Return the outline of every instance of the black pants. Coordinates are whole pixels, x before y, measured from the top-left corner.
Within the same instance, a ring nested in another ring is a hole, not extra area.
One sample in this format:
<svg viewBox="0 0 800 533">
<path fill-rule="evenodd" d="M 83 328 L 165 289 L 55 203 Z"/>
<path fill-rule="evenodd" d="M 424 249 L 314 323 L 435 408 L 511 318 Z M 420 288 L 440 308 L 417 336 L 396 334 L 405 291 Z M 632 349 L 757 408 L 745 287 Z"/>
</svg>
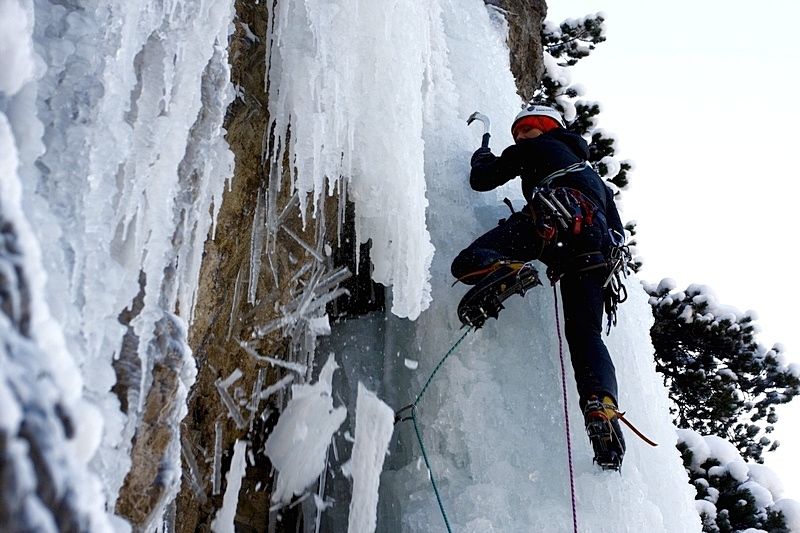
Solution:
<svg viewBox="0 0 800 533">
<path fill-rule="evenodd" d="M 538 235 L 533 217 L 524 212 L 517 212 L 502 224 L 482 235 L 456 257 L 451 266 L 452 275 L 460 279 L 473 272 L 487 268 L 498 260 L 528 261 L 538 259 L 549 267 L 568 272 L 560 279 L 560 285 L 565 322 L 564 329 L 582 408 L 591 395 L 610 395 L 616 402 L 618 391 L 614 364 L 602 339 L 603 315 L 603 284 L 607 275 L 606 268 L 598 268 L 581 272 L 573 272 L 585 266 L 575 262 L 575 257 L 586 253 L 607 250 L 607 233 L 605 219 L 602 213 L 596 211 L 594 223 L 584 228 L 579 235 L 558 236 L 562 246 L 546 242 Z M 480 279 L 465 278 L 465 282 L 471 284 L 479 283 Z"/>
</svg>

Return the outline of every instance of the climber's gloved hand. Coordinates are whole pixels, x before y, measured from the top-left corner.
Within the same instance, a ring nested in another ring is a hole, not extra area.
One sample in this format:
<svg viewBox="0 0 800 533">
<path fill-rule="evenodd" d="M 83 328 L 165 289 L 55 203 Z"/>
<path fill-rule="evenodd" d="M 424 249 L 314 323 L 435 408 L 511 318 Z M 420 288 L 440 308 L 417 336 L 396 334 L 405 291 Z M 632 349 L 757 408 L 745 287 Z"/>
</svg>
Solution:
<svg viewBox="0 0 800 533">
<path fill-rule="evenodd" d="M 490 148 L 486 147 L 481 147 L 476 150 L 473 154 L 471 158 L 471 166 L 485 162 L 494 158 L 495 157 L 492 153 Z"/>
</svg>

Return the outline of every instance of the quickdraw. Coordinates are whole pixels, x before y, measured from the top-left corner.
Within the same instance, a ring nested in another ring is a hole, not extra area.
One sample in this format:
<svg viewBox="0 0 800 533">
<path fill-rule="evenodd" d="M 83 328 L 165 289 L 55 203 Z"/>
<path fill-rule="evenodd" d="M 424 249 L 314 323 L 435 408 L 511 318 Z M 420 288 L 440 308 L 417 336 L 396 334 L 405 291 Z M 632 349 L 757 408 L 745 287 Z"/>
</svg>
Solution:
<svg viewBox="0 0 800 533">
<path fill-rule="evenodd" d="M 537 233 L 542 239 L 549 241 L 555 238 L 558 232 L 558 227 L 565 231 L 574 235 L 579 235 L 585 226 L 593 224 L 595 207 L 593 203 L 582 195 L 580 191 L 571 188 L 563 187 L 552 189 L 544 187 L 536 187 L 530 202 L 532 213 L 537 224 Z"/>
<path fill-rule="evenodd" d="M 632 255 L 629 246 L 624 243 L 624 237 L 610 228 L 608 232 L 611 243 L 608 259 L 609 274 L 603 286 L 604 292 L 604 305 L 607 318 L 606 335 L 610 334 L 611 327 L 617 325 L 617 309 L 619 304 L 625 302 L 628 296 L 626 288 L 622 281 L 622 277 L 626 278 L 633 268 Z"/>
</svg>

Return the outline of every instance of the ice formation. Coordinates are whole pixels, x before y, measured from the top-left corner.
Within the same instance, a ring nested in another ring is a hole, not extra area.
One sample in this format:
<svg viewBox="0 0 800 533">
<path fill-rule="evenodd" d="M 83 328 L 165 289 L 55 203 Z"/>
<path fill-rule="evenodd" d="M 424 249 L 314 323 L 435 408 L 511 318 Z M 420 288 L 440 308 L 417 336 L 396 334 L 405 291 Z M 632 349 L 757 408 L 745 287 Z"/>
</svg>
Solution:
<svg viewBox="0 0 800 533">
<path fill-rule="evenodd" d="M 165 496 L 148 525 L 152 529 L 177 489 L 182 454 L 186 482 L 201 499 L 207 483 L 225 499 L 214 526 L 220 531 L 231 527 L 246 457 L 244 440 L 235 445 L 233 466 L 223 473 L 222 424 L 217 424 L 211 480 L 201 478 L 196 448 L 176 430 L 196 373 L 186 341 L 186 325 L 192 318 L 202 252 L 234 163 L 220 124 L 232 97 L 226 45 L 233 15 L 232 2 L 79 2 L 7 0 L 0 3 L 0 272 L 3 276 L 0 365 L 0 434 L 5 440 L 5 460 L 17 474 L 2 492 L 11 529 L 58 530 L 53 509 L 70 507 L 82 531 L 126 530 L 127 524 L 111 513 L 131 464 L 132 439 L 156 366 L 168 361 L 178 382 L 167 423 L 176 429 L 164 468 Z M 358 238 L 372 241 L 373 278 L 391 288 L 391 313 L 345 325 L 328 323 L 324 306 L 343 293 L 336 287 L 346 272 L 313 273 L 304 293 L 283 308 L 283 318 L 263 326 L 262 335 L 303 323 L 313 335 L 331 334 L 331 356 L 315 384 L 308 383 L 313 365 L 289 365 L 295 375 L 270 384 L 263 379 L 237 403 L 230 391 L 241 377 L 235 372 L 219 379 L 216 390 L 237 426 L 244 428 L 260 414 L 261 402 L 292 384 L 292 398 L 266 446 L 280 479 L 272 498 L 276 506 L 308 491 L 320 474 L 332 475 L 330 445 L 353 439 L 338 430 L 358 402 L 351 471 L 356 486 L 352 520 L 380 530 L 429 531 L 443 521 L 408 423 L 397 427 L 389 456 L 385 456 L 389 412 L 413 398 L 461 327 L 453 311 L 462 290 L 450 287 L 449 260 L 468 242 L 506 215 L 503 196 L 521 205 L 515 184 L 478 196 L 467 185 L 468 161 L 482 134 L 464 121 L 476 109 L 492 117 L 492 148 L 510 144 L 509 125 L 521 103 L 509 70 L 504 17 L 478 0 L 404 0 L 388 5 L 372 0 L 280 0 L 271 16 L 270 111 L 278 141 L 272 163 L 288 142 L 297 190 L 290 203 L 315 217 L 321 198 L 334 190 L 355 203 Z M 419 409 L 421 429 L 452 525 L 459 531 L 564 531 L 571 525 L 553 297 L 543 288 L 510 302 L 500 320 L 471 335 L 435 380 Z M 678 456 L 664 388 L 652 369 L 647 300 L 630 280 L 631 297 L 610 340 L 621 381 L 621 406 L 660 446 L 654 451 L 631 438 L 622 477 L 596 471 L 577 415 L 571 419 L 580 525 L 592 531 L 688 531 L 700 529 L 693 497 Z M 326 255 L 290 231 L 270 189 L 254 214 L 253 265 L 277 232 L 285 232 L 315 259 Z M 48 503 L 35 494 L 36 469 L 24 450 L 38 445 L 62 500 Z M 778 494 L 770 474 L 750 468 L 746 482 L 759 483 L 774 500 Z M 114 394 L 115 362 L 133 370 L 125 395 Z M 322 517 L 349 505 L 321 495 L 317 499 Z M 797 525 L 797 502 L 776 500 Z M 548 59 L 547 68 L 561 77 L 570 74 Z M 359 381 L 377 394 L 355 396 Z M 242 357 L 263 357 L 242 342 Z M 385 458 L 378 503 L 374 486 Z M 247 298 L 253 301 L 256 275 L 250 277 Z M 337 378 L 335 358 L 347 372 Z"/>
</svg>

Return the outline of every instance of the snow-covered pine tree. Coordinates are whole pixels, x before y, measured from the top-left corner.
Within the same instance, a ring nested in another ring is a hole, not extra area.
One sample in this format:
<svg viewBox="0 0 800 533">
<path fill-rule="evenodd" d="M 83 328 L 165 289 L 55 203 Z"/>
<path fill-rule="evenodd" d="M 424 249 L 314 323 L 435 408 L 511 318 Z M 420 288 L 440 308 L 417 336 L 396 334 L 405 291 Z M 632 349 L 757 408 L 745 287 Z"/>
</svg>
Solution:
<svg viewBox="0 0 800 533">
<path fill-rule="evenodd" d="M 780 344 L 768 350 L 756 342 L 755 313 L 740 313 L 735 309 L 719 305 L 715 295 L 707 286 L 691 285 L 684 291 L 675 291 L 674 281 L 666 279 L 656 286 L 646 285 L 655 320 L 651 333 L 655 353 L 656 369 L 663 375 L 670 392 L 676 425 L 704 435 L 716 435 L 731 443 L 745 460 L 763 462 L 762 452 L 776 449 L 779 443 L 767 437 L 773 430 L 777 417 L 775 405 L 789 401 L 800 392 L 800 381 L 797 368 L 784 364 Z M 713 455 L 697 460 L 691 447 L 682 439 L 678 444 L 692 484 L 696 487 L 704 533 L 723 533 L 746 530 L 750 528 L 780 533 L 789 531 L 782 514 L 770 508 L 770 498 L 757 497 L 763 489 L 748 482 L 748 475 L 739 469 L 724 465 Z"/>
<path fill-rule="evenodd" d="M 553 106 L 563 113 L 568 123 L 568 129 L 581 135 L 591 137 L 589 161 L 600 176 L 622 190 L 628 183 L 628 172 L 634 167 L 631 161 L 619 161 L 614 158 L 616 150 L 616 139 L 607 132 L 597 128 L 597 116 L 602 112 L 599 102 L 583 101 L 571 101 L 583 95 L 583 87 L 571 84 L 563 69 L 573 66 L 581 59 L 586 57 L 595 49 L 596 45 L 605 41 L 604 16 L 600 13 L 577 19 L 569 19 L 558 25 L 548 21 L 542 25 L 542 40 L 545 52 L 545 72 L 539 89 L 534 95 L 532 101 L 543 102 Z M 574 114 L 567 108 L 574 107 Z"/>
<path fill-rule="evenodd" d="M 704 435 L 718 435 L 734 444 L 744 459 L 762 463 L 764 450 L 775 450 L 779 443 L 768 438 L 777 420 L 776 406 L 791 401 L 800 391 L 800 377 L 795 365 L 788 365 L 783 361 L 782 348 L 779 344 L 768 350 L 756 341 L 757 330 L 753 313 L 740 313 L 735 309 L 717 304 L 715 295 L 707 286 L 691 285 L 684 291 L 674 291 L 674 283 L 666 280 L 657 286 L 646 286 L 655 319 L 651 332 L 655 353 L 656 368 L 663 375 L 674 405 L 673 414 L 678 427 L 692 429 Z"/>
<path fill-rule="evenodd" d="M 542 30 L 542 41 L 543 45 L 551 56 L 557 59 L 562 59 L 563 66 L 574 66 L 578 60 L 587 56 L 595 49 L 596 45 L 606 40 L 603 23 L 605 19 L 601 12 L 594 15 L 588 15 L 581 19 L 571 19 L 565 20 L 557 28 L 553 22 L 545 21 Z"/>
<path fill-rule="evenodd" d="M 770 502 L 772 498 L 757 498 L 755 493 L 767 490 L 748 482 L 748 475 L 743 469 L 727 468 L 722 466 L 718 458 L 711 456 L 700 464 L 696 464 L 694 452 L 686 442 L 680 441 L 678 446 L 691 481 L 697 491 L 697 500 L 702 503 L 698 505 L 703 525 L 703 531 L 707 533 L 729 533 L 754 529 L 774 533 L 790 533 L 783 514 L 764 502 Z"/>
</svg>

